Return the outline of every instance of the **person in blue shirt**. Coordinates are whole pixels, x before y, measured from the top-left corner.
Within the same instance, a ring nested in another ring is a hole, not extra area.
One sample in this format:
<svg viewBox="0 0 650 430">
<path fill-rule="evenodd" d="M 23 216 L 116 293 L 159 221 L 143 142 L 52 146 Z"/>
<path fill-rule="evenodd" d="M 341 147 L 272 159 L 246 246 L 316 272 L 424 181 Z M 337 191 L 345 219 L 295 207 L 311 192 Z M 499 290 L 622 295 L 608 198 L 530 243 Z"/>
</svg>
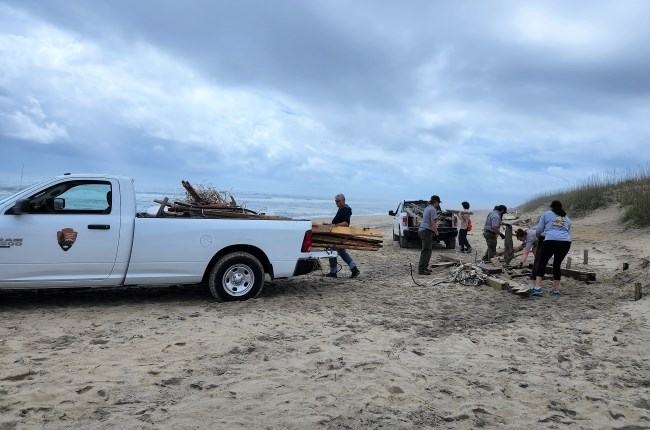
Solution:
<svg viewBox="0 0 650 430">
<path fill-rule="evenodd" d="M 536 228 L 537 236 L 544 235 L 545 237 L 540 253 L 539 265 L 537 269 L 535 280 L 535 286 L 532 291 L 533 295 L 541 296 L 543 293 L 541 285 L 545 272 L 546 265 L 552 256 L 553 258 L 553 278 L 551 295 L 560 295 L 561 266 L 562 262 L 568 253 L 571 245 L 570 229 L 572 223 L 560 201 L 554 199 L 549 207 L 552 209 L 543 213 Z"/>
<path fill-rule="evenodd" d="M 486 241 L 487 249 L 482 259 L 483 262 L 489 262 L 496 254 L 497 242 L 497 238 L 499 235 L 502 239 L 506 237 L 500 230 L 503 215 L 507 212 L 507 207 L 503 205 L 494 206 L 494 210 L 488 214 L 483 230 L 483 235 Z"/>
<path fill-rule="evenodd" d="M 352 210 L 345 202 L 345 197 L 342 193 L 335 196 L 335 203 L 338 208 L 338 210 L 334 218 L 332 219 L 331 224 L 336 226 L 349 227 L 350 225 Z M 354 261 L 348 252 L 344 248 L 336 249 L 338 254 L 350 268 L 351 272 L 350 278 L 355 278 L 361 273 Z M 336 256 L 329 258 L 330 272 L 324 276 L 335 278 L 337 277 L 337 269 L 338 265 Z"/>
<path fill-rule="evenodd" d="M 418 234 L 421 240 L 422 247 L 418 267 L 418 274 L 423 275 L 430 275 L 432 272 L 428 267 L 432 253 L 433 239 L 439 235 L 437 221 L 441 202 L 439 196 L 433 195 L 430 199 L 429 203 L 424 210 L 421 223 L 419 227 Z"/>
</svg>

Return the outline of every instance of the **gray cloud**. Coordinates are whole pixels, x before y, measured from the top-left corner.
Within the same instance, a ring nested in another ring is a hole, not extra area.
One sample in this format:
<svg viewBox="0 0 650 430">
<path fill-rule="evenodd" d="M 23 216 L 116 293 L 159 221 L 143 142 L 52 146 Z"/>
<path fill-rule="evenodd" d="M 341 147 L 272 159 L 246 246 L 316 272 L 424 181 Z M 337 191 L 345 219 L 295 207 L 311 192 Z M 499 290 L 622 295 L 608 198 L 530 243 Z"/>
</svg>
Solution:
<svg viewBox="0 0 650 430">
<path fill-rule="evenodd" d="M 382 194 L 394 197 L 432 194 L 431 188 L 488 205 L 506 193 L 511 205 L 547 188 L 556 189 L 600 170 L 632 168 L 650 159 L 645 155 L 650 129 L 647 120 L 650 83 L 648 43 L 650 32 L 643 20 L 650 8 L 645 2 L 628 1 L 624 3 L 555 1 L 542 3 L 394 1 L 199 1 L 173 2 L 120 0 L 96 3 L 78 0 L 0 1 L 0 134 L 2 151 L 20 160 L 22 151 L 44 145 L 81 165 L 94 154 L 127 171 L 144 165 L 152 174 L 172 162 L 179 172 L 237 174 L 248 187 L 260 186 L 246 172 L 253 171 L 268 184 L 288 190 L 319 188 L 326 196 L 347 187 L 361 193 L 369 183 L 381 184 Z"/>
</svg>

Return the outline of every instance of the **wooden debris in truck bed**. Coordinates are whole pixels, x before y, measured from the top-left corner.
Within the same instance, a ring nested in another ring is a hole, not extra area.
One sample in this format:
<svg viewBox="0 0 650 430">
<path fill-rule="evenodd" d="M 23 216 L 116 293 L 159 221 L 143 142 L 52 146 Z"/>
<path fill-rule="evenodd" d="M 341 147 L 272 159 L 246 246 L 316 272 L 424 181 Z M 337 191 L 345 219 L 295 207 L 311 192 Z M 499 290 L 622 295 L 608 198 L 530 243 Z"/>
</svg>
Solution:
<svg viewBox="0 0 650 430">
<path fill-rule="evenodd" d="M 176 201 L 169 203 L 167 198 L 160 200 L 153 200 L 161 205 L 161 210 L 158 211 L 156 217 L 219 218 L 254 219 L 277 220 L 291 220 L 292 218 L 281 216 L 274 216 L 256 212 L 237 205 L 234 198 L 227 193 L 219 191 L 211 187 L 201 185 L 197 187 L 192 186 L 188 181 L 184 180 L 180 182 L 186 191 L 186 201 Z"/>
<path fill-rule="evenodd" d="M 181 183 L 186 192 L 186 203 L 194 205 L 209 204 L 216 204 L 224 206 L 230 206 L 235 207 L 237 206 L 234 198 L 228 193 L 220 191 L 210 186 L 200 185 L 196 187 L 192 186 L 188 181 L 182 180 Z"/>
<path fill-rule="evenodd" d="M 312 227 L 312 250 L 319 250 L 341 248 L 355 250 L 378 251 L 382 246 L 383 236 L 380 230 L 367 228 L 362 228 L 344 227 L 329 225 L 320 225 L 314 224 Z"/>
<path fill-rule="evenodd" d="M 167 210 L 162 213 L 161 216 L 172 217 L 214 218 L 260 219 L 290 220 L 291 218 L 287 217 L 262 214 L 237 206 L 221 205 L 217 204 L 203 205 L 193 205 L 176 201 L 167 205 Z M 155 200 L 156 203 L 162 204 L 164 201 Z"/>
</svg>

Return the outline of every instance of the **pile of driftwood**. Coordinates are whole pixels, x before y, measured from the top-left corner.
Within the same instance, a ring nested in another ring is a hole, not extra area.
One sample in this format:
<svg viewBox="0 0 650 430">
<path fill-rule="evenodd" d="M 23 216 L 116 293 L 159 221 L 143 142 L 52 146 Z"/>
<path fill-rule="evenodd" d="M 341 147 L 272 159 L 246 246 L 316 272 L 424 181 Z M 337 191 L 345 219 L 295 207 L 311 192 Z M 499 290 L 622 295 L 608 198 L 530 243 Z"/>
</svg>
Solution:
<svg viewBox="0 0 650 430">
<path fill-rule="evenodd" d="M 263 213 L 259 213 L 238 205 L 233 197 L 227 193 L 221 192 L 213 188 L 200 186 L 195 188 L 187 181 L 183 180 L 181 183 L 186 192 L 186 198 L 182 201 L 176 201 L 170 202 L 166 196 L 163 200 L 153 200 L 161 205 L 156 217 L 193 217 L 216 218 L 262 219 L 282 219 L 287 220 L 292 219 L 287 217 L 267 215 Z"/>
<path fill-rule="evenodd" d="M 424 207 L 420 206 L 419 202 L 412 202 L 405 205 L 403 209 L 409 216 L 412 220 L 411 226 L 420 226 L 424 212 L 424 208 L 429 204 L 424 202 Z M 456 221 L 455 216 L 461 212 L 458 210 L 442 210 L 438 212 L 438 222 L 439 226 L 443 226 L 456 227 Z M 466 212 L 471 215 L 474 212 Z"/>
<path fill-rule="evenodd" d="M 312 250 L 318 250 L 342 248 L 346 249 L 370 251 L 377 251 L 382 247 L 383 237 L 382 232 L 376 229 L 364 228 L 341 227 L 327 224 L 323 225 L 312 224 Z"/>
</svg>

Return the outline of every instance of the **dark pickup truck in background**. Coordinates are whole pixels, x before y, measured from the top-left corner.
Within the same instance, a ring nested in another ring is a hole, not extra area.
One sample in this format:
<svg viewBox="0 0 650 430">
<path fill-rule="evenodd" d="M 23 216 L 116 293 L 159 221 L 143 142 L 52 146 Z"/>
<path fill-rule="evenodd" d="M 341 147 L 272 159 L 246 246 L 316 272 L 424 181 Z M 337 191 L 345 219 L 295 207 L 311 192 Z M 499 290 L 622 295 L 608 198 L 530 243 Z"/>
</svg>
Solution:
<svg viewBox="0 0 650 430">
<path fill-rule="evenodd" d="M 387 213 L 394 217 L 393 228 L 393 240 L 398 241 L 401 248 L 408 247 L 411 241 L 420 243 L 418 231 L 421 222 L 424 209 L 429 203 L 425 200 L 405 200 L 400 203 L 395 211 L 392 210 Z M 458 234 L 456 219 L 451 212 L 443 211 L 438 211 L 438 242 L 444 242 L 447 249 L 454 249 L 456 246 L 456 238 Z"/>
</svg>

